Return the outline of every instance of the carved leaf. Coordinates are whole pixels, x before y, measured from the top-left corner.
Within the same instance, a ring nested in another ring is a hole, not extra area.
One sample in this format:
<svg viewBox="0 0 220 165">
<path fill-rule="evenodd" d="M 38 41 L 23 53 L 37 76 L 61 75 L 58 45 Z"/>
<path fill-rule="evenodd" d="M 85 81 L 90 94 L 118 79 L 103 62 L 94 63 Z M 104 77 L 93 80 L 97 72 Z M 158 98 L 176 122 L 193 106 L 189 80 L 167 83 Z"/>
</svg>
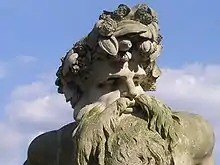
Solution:
<svg viewBox="0 0 220 165">
<path fill-rule="evenodd" d="M 111 38 L 100 38 L 99 42 L 98 42 L 100 47 L 106 52 L 111 55 L 116 56 L 118 52 L 119 46 L 117 39 L 113 36 L 109 37 Z"/>
<path fill-rule="evenodd" d="M 144 38 L 151 39 L 153 35 L 152 35 L 151 31 L 147 31 L 143 33 L 138 34 L 140 35 L 139 36 Z"/>
<path fill-rule="evenodd" d="M 149 30 L 148 26 L 145 25 L 135 21 L 129 20 L 125 20 L 123 21 L 122 21 L 119 23 L 117 29 L 116 27 L 116 31 L 112 34 L 116 37 L 122 36 L 127 34 L 136 33 L 142 33 L 148 31 L 149 31 Z"/>
<path fill-rule="evenodd" d="M 150 60 L 151 62 L 155 61 L 157 57 L 159 57 L 162 49 L 162 45 L 157 45 L 157 48 L 155 52 L 150 55 Z"/>
<path fill-rule="evenodd" d="M 152 37 L 154 41 L 158 41 L 157 40 L 159 34 L 158 27 L 156 23 L 152 23 L 148 25 L 148 27 L 151 33 L 152 33 Z"/>
<path fill-rule="evenodd" d="M 161 75 L 161 71 L 155 61 L 153 65 L 152 76 L 156 78 L 157 78 Z"/>
<path fill-rule="evenodd" d="M 129 24 L 142 24 L 138 22 L 133 20 L 123 20 L 119 22 L 118 23 L 118 27 L 125 26 Z M 145 25 L 144 24 L 144 26 L 145 26 Z"/>
</svg>

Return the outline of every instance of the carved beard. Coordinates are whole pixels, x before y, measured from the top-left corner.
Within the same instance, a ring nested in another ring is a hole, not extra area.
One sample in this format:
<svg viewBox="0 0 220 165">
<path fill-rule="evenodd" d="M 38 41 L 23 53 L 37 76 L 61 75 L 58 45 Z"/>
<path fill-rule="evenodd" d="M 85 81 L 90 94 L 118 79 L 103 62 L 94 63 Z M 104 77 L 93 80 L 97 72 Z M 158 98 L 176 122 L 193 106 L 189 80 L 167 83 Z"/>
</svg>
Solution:
<svg viewBox="0 0 220 165">
<path fill-rule="evenodd" d="M 165 138 L 155 130 L 151 130 L 149 126 L 152 120 L 155 115 L 157 117 L 163 115 L 168 121 L 168 125 L 170 124 L 167 137 L 172 135 L 169 131 L 172 130 L 170 120 L 172 117 L 171 112 L 161 113 L 158 111 L 152 112 L 158 105 L 148 106 L 147 104 L 154 102 L 153 97 L 142 95 L 137 99 L 135 104 L 130 102 L 125 98 L 120 98 L 109 106 L 104 110 L 97 106 L 83 116 L 83 117 L 79 123 L 77 128 L 74 132 L 73 140 L 75 143 L 76 148 L 75 153 L 75 158 L 76 164 L 82 164 L 86 165 L 95 164 L 105 165 L 107 161 L 107 164 L 118 164 L 122 165 L 127 164 L 139 164 L 140 158 L 150 164 L 155 165 L 159 164 L 170 165 L 172 160 L 172 157 L 169 149 L 170 141 Z M 131 108 L 135 111 L 130 111 L 129 108 Z M 138 112 L 142 112 L 145 111 L 145 113 L 135 113 Z M 127 115 L 124 113 L 130 113 Z"/>
</svg>

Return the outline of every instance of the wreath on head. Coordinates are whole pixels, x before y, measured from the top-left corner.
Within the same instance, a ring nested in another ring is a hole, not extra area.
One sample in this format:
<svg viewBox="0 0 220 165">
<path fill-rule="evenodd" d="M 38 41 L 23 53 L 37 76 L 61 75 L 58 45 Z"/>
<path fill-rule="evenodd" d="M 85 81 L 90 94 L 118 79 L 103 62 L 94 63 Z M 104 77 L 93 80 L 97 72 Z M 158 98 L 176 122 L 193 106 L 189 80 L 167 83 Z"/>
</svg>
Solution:
<svg viewBox="0 0 220 165">
<path fill-rule="evenodd" d="M 91 32 L 85 37 L 76 43 L 72 47 L 61 60 L 62 63 L 57 72 L 57 79 L 55 83 L 58 87 L 58 92 L 63 94 L 64 81 L 71 81 L 77 84 L 76 79 L 81 79 L 80 83 L 82 83 L 89 73 L 89 69 L 94 60 L 106 58 L 113 58 L 121 63 L 131 60 L 134 55 L 138 55 L 142 56 L 140 63 L 145 70 L 147 74 L 146 80 L 141 85 L 145 91 L 156 90 L 156 80 L 161 74 L 160 70 L 156 63 L 156 59 L 160 54 L 162 47 L 161 43 L 162 37 L 159 33 L 158 19 L 155 11 L 145 4 L 137 5 L 130 9 L 127 5 L 120 4 L 116 10 L 112 12 L 110 11 L 103 11 Z"/>
</svg>

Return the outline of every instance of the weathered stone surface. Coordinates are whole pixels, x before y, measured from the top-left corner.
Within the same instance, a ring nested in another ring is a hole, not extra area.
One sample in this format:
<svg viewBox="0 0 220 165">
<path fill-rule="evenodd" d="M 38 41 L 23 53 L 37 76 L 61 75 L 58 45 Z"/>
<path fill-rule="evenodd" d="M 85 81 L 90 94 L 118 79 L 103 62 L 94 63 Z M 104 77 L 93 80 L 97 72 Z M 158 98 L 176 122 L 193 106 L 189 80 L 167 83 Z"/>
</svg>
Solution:
<svg viewBox="0 0 220 165">
<path fill-rule="evenodd" d="M 58 68 L 56 84 L 60 94 L 64 94 L 66 101 L 70 103 L 74 109 L 74 118 L 76 122 L 67 125 L 56 131 L 48 132 L 34 139 L 29 148 L 28 153 L 28 158 L 25 165 L 128 165 L 214 165 L 212 155 L 214 144 L 214 134 L 212 128 L 207 121 L 198 115 L 185 112 L 175 112 L 168 106 L 146 92 L 156 90 L 156 82 L 161 73 L 156 61 L 161 52 L 162 47 L 157 15 L 153 9 L 144 4 L 137 5 L 132 8 L 121 4 L 114 12 L 104 11 L 90 33 L 74 45 L 61 60 L 63 64 Z M 44 147 L 48 145 L 52 147 Z"/>
</svg>

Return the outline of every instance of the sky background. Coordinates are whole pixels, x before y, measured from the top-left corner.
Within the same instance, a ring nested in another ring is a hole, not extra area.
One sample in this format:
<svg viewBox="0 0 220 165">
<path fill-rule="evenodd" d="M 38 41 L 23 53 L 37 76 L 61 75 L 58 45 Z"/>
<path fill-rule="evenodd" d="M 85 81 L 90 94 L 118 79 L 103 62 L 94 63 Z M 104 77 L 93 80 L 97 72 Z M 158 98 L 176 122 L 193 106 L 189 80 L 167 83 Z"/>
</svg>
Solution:
<svg viewBox="0 0 220 165">
<path fill-rule="evenodd" d="M 121 2 L 131 6 L 138 3 L 147 3 L 159 13 L 159 18 L 164 48 L 162 54 L 159 59 L 159 65 L 163 70 L 163 74 L 158 83 L 158 90 L 155 94 L 175 109 L 187 110 L 193 112 L 199 113 L 209 120 L 214 126 L 216 137 L 215 155 L 220 155 L 220 59 L 219 53 L 220 41 L 220 2 L 216 0 L 207 1 L 195 0 L 176 1 L 176 0 L 157 1 L 117 0 L 106 1 L 78 0 L 80 1 L 68 0 L 63 1 L 57 0 L 0 0 L 0 90 L 1 94 L 0 101 L 0 140 L 0 158 L 1 164 L 8 165 L 21 165 L 26 158 L 26 152 L 30 140 L 40 133 L 61 127 L 64 124 L 72 121 L 72 110 L 68 104 L 66 104 L 63 96 L 56 93 L 56 88 L 54 84 L 56 70 L 60 63 L 60 57 L 77 41 L 91 30 L 95 22 L 103 10 L 114 10 Z M 220 159 L 216 156 L 215 160 L 216 164 L 220 164 Z"/>
</svg>

